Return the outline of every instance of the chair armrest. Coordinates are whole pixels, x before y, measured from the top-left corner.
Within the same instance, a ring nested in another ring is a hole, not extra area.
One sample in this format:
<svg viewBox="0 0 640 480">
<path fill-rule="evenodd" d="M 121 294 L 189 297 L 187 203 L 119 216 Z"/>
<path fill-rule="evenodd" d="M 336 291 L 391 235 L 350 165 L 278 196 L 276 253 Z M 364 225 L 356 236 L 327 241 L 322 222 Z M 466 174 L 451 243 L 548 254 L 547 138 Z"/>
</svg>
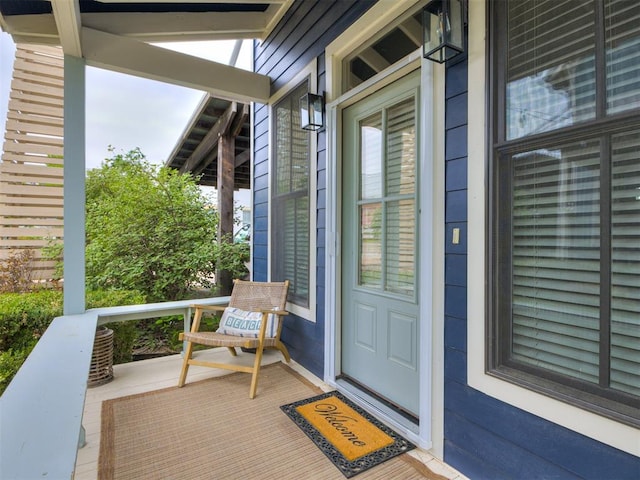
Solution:
<svg viewBox="0 0 640 480">
<path fill-rule="evenodd" d="M 265 313 L 274 314 L 278 315 L 283 316 L 289 315 L 289 312 L 284 310 L 260 310 L 261 313 Z"/>
<path fill-rule="evenodd" d="M 207 305 L 194 304 L 190 305 L 190 308 L 197 308 L 202 310 L 211 311 L 224 311 L 227 306 L 225 305 Z"/>
</svg>

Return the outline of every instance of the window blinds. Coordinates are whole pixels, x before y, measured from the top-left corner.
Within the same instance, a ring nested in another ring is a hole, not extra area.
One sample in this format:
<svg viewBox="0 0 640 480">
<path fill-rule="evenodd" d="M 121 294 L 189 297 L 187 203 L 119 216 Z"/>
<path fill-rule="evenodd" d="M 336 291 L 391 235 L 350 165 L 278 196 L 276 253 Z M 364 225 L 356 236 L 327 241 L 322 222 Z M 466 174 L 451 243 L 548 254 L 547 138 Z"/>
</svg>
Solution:
<svg viewBox="0 0 640 480">
<path fill-rule="evenodd" d="M 275 174 L 272 210 L 272 279 L 277 280 L 290 279 L 289 298 L 297 304 L 308 308 L 309 300 L 309 275 L 310 255 L 309 168 L 310 160 L 309 133 L 300 127 L 299 100 L 308 90 L 307 82 L 304 82 L 274 106 L 275 125 L 273 161 Z"/>
<path fill-rule="evenodd" d="M 513 207 L 512 240 L 513 263 L 512 306 L 512 353 L 515 360 L 597 384 L 599 367 L 600 269 L 600 199 L 599 194 L 600 166 L 599 141 L 562 144 L 548 150 L 527 152 L 513 157 Z"/>
<path fill-rule="evenodd" d="M 594 133 L 591 140 L 564 143 L 511 156 L 512 197 L 511 228 L 512 268 L 512 308 L 511 357 L 519 362 L 634 395 L 640 395 L 640 187 L 640 130 L 628 129 L 625 133 Z M 597 112 L 595 94 L 598 69 L 604 69 L 604 115 L 613 115 L 640 108 L 640 75 L 636 72 L 640 58 L 640 3 L 621 0 L 607 0 L 602 4 L 589 0 L 544 2 L 529 0 L 508 3 L 509 27 L 506 32 L 509 49 L 506 77 L 506 139 L 512 139 L 557 129 L 594 118 Z M 604 24 L 601 30 L 596 24 L 595 6 L 602 6 Z M 603 47 L 602 63 L 596 63 L 596 50 L 600 40 Z M 603 361 L 608 368 L 607 378 L 601 377 Z M 602 347 L 609 349 L 609 358 L 602 356 Z M 601 261 L 612 261 L 603 271 Z M 601 238 L 601 232 L 610 232 L 610 238 Z M 600 299 L 604 291 L 610 298 Z"/>
<path fill-rule="evenodd" d="M 415 197 L 417 145 L 416 138 L 415 99 L 412 97 L 389 108 L 387 112 L 387 164 L 385 178 L 388 201 L 387 206 L 386 241 L 386 290 L 407 295 L 413 294 L 415 282 L 415 232 L 416 226 Z"/>
<path fill-rule="evenodd" d="M 640 152 L 640 129 L 626 133 L 614 135 L 612 141 L 612 175 L 611 188 L 612 192 L 611 213 L 612 217 L 611 242 L 612 257 L 611 272 L 611 387 L 636 395 L 640 395 Z"/>
<path fill-rule="evenodd" d="M 596 60 L 599 30 L 596 20 L 595 5 L 601 5 L 591 0 L 542 1 L 529 0 L 508 3 L 509 28 L 506 33 L 509 52 L 506 76 L 506 100 L 507 106 L 506 139 L 514 139 L 559 128 L 594 119 L 596 115 Z M 637 27 L 640 23 L 640 3 L 627 0 L 606 0 L 604 4 L 604 39 L 599 41 L 603 44 L 606 75 L 606 113 L 610 115 L 640 108 L 640 77 L 637 66 L 640 59 L 640 38 Z"/>
<path fill-rule="evenodd" d="M 640 35 L 637 30 L 640 23 L 640 2 L 624 0 L 610 0 L 605 3 L 605 23 L 607 78 L 607 113 L 613 114 L 640 108 L 640 75 L 638 71 L 638 65 L 640 61 Z"/>
<path fill-rule="evenodd" d="M 595 52 L 595 17 L 592 0 L 541 1 L 537 0 L 515 2 L 508 2 L 509 27 L 506 33 L 509 52 L 506 76 L 507 85 L 506 98 L 507 106 L 506 139 L 512 139 L 552 130 L 595 118 L 596 79 L 594 70 Z"/>
</svg>

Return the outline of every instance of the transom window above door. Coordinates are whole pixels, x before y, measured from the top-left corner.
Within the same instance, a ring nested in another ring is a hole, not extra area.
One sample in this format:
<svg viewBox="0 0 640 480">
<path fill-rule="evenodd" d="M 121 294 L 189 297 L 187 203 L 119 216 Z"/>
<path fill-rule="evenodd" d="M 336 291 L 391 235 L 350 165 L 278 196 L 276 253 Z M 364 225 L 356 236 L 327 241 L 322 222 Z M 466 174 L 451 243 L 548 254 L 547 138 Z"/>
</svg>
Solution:
<svg viewBox="0 0 640 480">
<path fill-rule="evenodd" d="M 415 51 L 422 47 L 422 23 L 421 8 L 414 8 L 401 16 L 375 36 L 369 39 L 343 60 L 343 93 L 357 86 L 376 75 Z"/>
</svg>

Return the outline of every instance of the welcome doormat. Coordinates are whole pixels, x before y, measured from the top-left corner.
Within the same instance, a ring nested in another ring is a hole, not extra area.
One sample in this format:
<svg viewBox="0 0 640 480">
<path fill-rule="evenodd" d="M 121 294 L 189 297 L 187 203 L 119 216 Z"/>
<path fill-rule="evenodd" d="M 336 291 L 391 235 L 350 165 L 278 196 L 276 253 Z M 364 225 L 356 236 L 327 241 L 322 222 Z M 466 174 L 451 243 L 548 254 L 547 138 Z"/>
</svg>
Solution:
<svg viewBox="0 0 640 480">
<path fill-rule="evenodd" d="M 385 461 L 413 449 L 414 445 L 380 422 L 338 392 L 333 391 L 289 404 L 280 407 L 305 433 L 348 479 L 349 478 Z"/>
</svg>

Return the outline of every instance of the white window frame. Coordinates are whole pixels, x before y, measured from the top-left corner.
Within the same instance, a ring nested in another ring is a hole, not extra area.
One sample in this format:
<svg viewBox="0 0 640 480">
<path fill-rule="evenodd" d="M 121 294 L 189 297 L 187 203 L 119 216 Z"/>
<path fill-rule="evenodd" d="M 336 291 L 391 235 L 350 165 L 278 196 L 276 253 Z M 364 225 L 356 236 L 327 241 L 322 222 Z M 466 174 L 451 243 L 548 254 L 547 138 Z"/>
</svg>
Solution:
<svg viewBox="0 0 640 480">
<path fill-rule="evenodd" d="M 468 152 L 468 212 L 467 313 L 468 317 L 467 364 L 468 385 L 494 398 L 633 455 L 640 456 L 640 446 L 637 429 L 494 377 L 486 374 L 486 340 L 489 334 L 485 320 L 488 293 L 486 280 L 488 272 L 486 261 L 486 228 L 488 224 L 487 193 L 488 180 L 487 175 L 488 149 L 486 128 L 488 124 L 486 97 L 488 85 L 486 81 L 486 0 L 469 0 L 468 104 L 468 145 L 473 146 Z"/>
<path fill-rule="evenodd" d="M 317 132 L 309 132 L 310 140 L 309 145 L 310 153 L 309 176 L 309 288 L 309 308 L 288 302 L 287 309 L 290 313 L 316 324 L 317 243 L 316 239 L 317 223 Z M 272 240 L 273 216 L 272 212 L 273 180 L 275 160 L 273 156 L 274 135 L 273 122 L 274 115 L 273 108 L 275 104 L 305 80 L 309 77 L 309 88 L 311 93 L 317 93 L 317 62 L 315 59 L 303 69 L 289 82 L 269 98 L 269 202 L 268 265 L 268 277 L 271 278 L 272 268 L 272 251 L 273 247 Z"/>
</svg>

